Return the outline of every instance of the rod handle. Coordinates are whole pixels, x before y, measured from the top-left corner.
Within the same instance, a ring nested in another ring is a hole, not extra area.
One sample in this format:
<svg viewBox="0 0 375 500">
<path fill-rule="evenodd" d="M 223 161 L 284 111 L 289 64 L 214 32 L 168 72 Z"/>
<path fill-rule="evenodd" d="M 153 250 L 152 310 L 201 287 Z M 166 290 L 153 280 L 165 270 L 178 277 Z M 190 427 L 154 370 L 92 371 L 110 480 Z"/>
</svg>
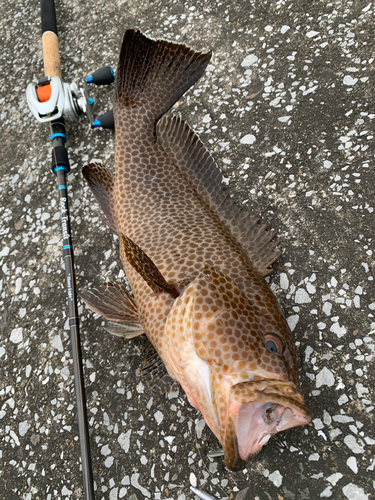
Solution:
<svg viewBox="0 0 375 500">
<path fill-rule="evenodd" d="M 61 66 L 60 59 L 58 42 L 58 38 L 56 34 L 52 31 L 48 31 L 43 33 L 42 38 L 43 56 L 44 66 L 44 75 L 51 77 L 57 76 L 61 78 Z"/>
</svg>

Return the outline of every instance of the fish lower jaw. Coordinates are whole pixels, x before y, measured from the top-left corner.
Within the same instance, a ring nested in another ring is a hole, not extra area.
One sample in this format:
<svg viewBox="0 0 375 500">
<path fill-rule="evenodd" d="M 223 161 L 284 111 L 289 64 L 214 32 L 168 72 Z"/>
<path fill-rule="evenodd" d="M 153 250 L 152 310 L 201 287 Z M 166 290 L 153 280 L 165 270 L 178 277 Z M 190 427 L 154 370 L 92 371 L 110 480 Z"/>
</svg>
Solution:
<svg viewBox="0 0 375 500">
<path fill-rule="evenodd" d="M 269 440 L 271 436 L 286 429 L 308 423 L 309 419 L 303 420 L 299 414 L 294 410 L 286 406 L 279 404 L 270 402 L 252 401 L 254 402 L 239 404 L 234 404 L 232 408 L 232 417 L 234 421 L 237 440 L 238 451 L 241 459 L 245 462 L 254 457 Z"/>
</svg>

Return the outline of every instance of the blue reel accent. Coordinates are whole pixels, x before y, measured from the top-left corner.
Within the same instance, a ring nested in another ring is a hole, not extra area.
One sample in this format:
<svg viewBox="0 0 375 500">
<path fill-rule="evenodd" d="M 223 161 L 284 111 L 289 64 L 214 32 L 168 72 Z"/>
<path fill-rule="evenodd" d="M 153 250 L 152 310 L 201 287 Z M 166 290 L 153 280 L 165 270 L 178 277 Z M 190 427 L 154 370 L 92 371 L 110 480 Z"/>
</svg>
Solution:
<svg viewBox="0 0 375 500">
<path fill-rule="evenodd" d="M 110 70 L 113 76 L 114 81 L 115 79 L 115 74 L 113 69 L 111 67 Z"/>
<path fill-rule="evenodd" d="M 93 98 L 89 98 L 89 105 L 92 106 L 94 105 L 94 99 Z"/>
<path fill-rule="evenodd" d="M 59 190 L 63 189 L 67 189 L 67 187 L 62 185 L 63 186 L 59 186 L 58 189 Z"/>
<path fill-rule="evenodd" d="M 55 173 L 60 170 L 64 170 L 67 174 L 69 171 L 69 169 L 65 166 L 58 166 L 53 169 L 54 173 Z"/>
<path fill-rule="evenodd" d="M 93 82 L 93 78 L 94 77 L 90 76 L 86 78 L 86 82 L 88 83 L 92 83 Z"/>
<path fill-rule="evenodd" d="M 64 139 L 64 142 L 67 142 L 67 136 L 65 134 L 61 133 L 55 133 L 51 135 L 50 138 L 51 141 L 57 137 L 60 137 Z"/>
<path fill-rule="evenodd" d="M 72 246 L 70 245 L 65 245 L 63 248 L 63 250 L 70 248 L 72 248 Z"/>
<path fill-rule="evenodd" d="M 92 124 L 94 128 L 102 127 L 101 126 L 101 121 L 99 120 L 94 120 Z"/>
</svg>

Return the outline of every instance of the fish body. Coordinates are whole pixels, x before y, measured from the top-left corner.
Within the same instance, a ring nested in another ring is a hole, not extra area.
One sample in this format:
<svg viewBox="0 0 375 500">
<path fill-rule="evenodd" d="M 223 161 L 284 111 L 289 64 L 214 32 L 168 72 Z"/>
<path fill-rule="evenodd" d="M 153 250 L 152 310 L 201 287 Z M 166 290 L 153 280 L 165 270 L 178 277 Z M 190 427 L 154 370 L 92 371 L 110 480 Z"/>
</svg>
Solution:
<svg viewBox="0 0 375 500">
<path fill-rule="evenodd" d="M 299 387 L 295 346 L 289 327 L 264 277 L 271 271 L 270 267 L 280 254 L 274 241 L 275 234 L 258 223 L 259 219 L 236 207 L 221 189 L 221 173 L 196 135 L 180 117 L 165 115 L 171 106 L 202 74 L 211 54 L 198 53 L 181 44 L 149 39 L 137 31 L 129 30 L 124 35 L 116 78 L 114 110 L 116 136 L 115 177 L 102 165 L 90 164 L 83 172 L 113 231 L 119 235 L 121 258 L 134 295 L 130 296 L 122 284 L 109 284 L 82 294 L 87 305 L 110 321 L 108 330 L 128 338 L 145 332 L 156 352 L 147 363 L 151 374 L 163 381 L 160 357 L 170 377 L 180 383 L 192 405 L 201 411 L 206 422 L 224 447 L 226 465 L 234 470 L 242 467 L 257 453 L 273 434 L 288 428 L 309 423 L 311 419 Z"/>
</svg>

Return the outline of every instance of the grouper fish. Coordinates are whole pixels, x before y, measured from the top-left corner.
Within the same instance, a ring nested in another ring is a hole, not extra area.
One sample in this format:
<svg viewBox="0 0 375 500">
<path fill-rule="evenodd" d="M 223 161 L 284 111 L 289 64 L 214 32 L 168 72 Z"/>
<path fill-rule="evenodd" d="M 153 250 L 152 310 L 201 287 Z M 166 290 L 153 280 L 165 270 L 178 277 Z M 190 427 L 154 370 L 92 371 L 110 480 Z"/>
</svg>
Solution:
<svg viewBox="0 0 375 500">
<path fill-rule="evenodd" d="M 232 470 L 242 469 L 274 434 L 293 427 L 308 424 L 311 419 L 299 387 L 295 345 L 290 329 L 265 279 L 281 252 L 276 247 L 275 232 L 266 230 L 266 224 L 259 224 L 259 218 L 236 206 L 222 187 L 220 171 L 198 137 L 178 115 L 166 115 L 167 111 L 202 75 L 212 54 L 196 52 L 184 45 L 162 40 L 152 40 L 135 30 L 127 30 L 123 39 L 116 76 L 114 107 L 115 129 L 115 176 L 101 163 L 92 163 L 83 168 L 83 173 L 112 230 L 119 237 L 120 255 L 133 295 L 119 282 L 105 284 L 83 293 L 83 298 L 88 307 L 108 320 L 106 328 L 112 333 L 129 338 L 145 333 L 153 346 L 144 366 L 145 376 L 162 387 L 172 379 L 181 385 L 190 403 L 201 412 L 206 422 L 223 447 L 225 464 Z"/>
</svg>

